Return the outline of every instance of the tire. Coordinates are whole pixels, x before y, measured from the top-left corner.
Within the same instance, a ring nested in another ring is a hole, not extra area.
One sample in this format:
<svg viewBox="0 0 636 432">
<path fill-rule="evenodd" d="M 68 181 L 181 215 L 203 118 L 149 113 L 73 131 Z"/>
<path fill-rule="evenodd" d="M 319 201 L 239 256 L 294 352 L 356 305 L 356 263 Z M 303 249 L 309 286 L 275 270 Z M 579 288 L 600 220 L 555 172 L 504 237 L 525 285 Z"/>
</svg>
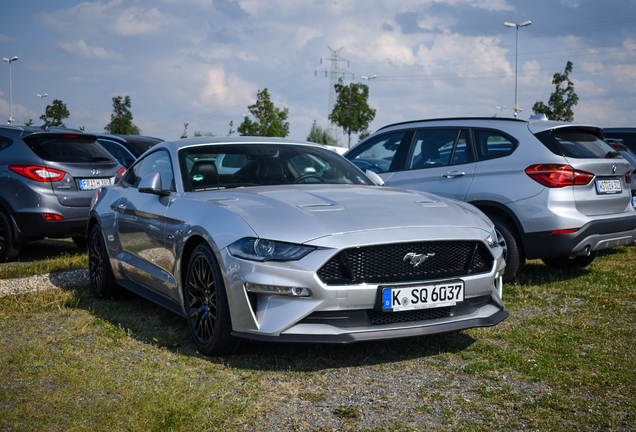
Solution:
<svg viewBox="0 0 636 432">
<path fill-rule="evenodd" d="M 76 237 L 72 237 L 72 239 L 76 246 L 81 250 L 86 251 L 87 249 L 87 240 L 86 236 L 74 236 Z"/>
<path fill-rule="evenodd" d="M 592 263 L 597 256 L 597 252 L 591 252 L 589 256 L 579 256 L 575 257 L 563 256 L 558 257 L 542 258 L 542 260 L 547 266 L 557 268 L 582 268 L 586 267 Z"/>
<path fill-rule="evenodd" d="M 89 237 L 88 245 L 89 271 L 89 276 L 93 294 L 98 298 L 108 298 L 117 296 L 121 291 L 115 281 L 107 250 L 103 239 L 99 225 L 95 224 L 92 228 Z"/>
<path fill-rule="evenodd" d="M 519 236 L 515 227 L 512 222 L 505 218 L 497 215 L 488 215 L 491 220 L 494 224 L 498 242 L 504 249 L 504 258 L 506 262 L 506 268 L 503 277 L 503 282 L 508 283 L 512 282 L 516 279 L 523 269 L 525 265 L 525 254 L 523 250 Z"/>
<path fill-rule="evenodd" d="M 241 350 L 245 344 L 245 340 L 231 336 L 232 326 L 226 291 L 218 263 L 210 247 L 206 244 L 200 244 L 194 250 L 188 263 L 184 290 L 184 297 L 186 302 L 189 328 L 194 342 L 199 352 L 209 356 L 220 356 L 234 354 Z"/>
<path fill-rule="evenodd" d="M 12 225 L 9 218 L 0 210 L 0 262 L 4 262 L 11 261 L 18 256 L 21 248 L 21 243 L 16 242 Z"/>
</svg>

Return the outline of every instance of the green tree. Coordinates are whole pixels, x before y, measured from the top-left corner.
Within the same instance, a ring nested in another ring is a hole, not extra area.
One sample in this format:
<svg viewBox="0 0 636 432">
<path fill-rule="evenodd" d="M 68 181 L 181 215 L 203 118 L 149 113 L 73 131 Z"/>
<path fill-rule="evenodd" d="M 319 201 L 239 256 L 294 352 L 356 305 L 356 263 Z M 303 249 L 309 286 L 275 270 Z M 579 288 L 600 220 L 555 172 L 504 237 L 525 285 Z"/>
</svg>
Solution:
<svg viewBox="0 0 636 432">
<path fill-rule="evenodd" d="M 367 129 L 364 130 L 359 133 L 358 137 L 359 141 L 361 141 L 370 135 L 371 133 L 372 132 Z"/>
<path fill-rule="evenodd" d="M 47 106 L 44 114 L 39 117 L 45 123 L 52 127 L 67 127 L 64 123 L 64 119 L 68 118 L 70 114 L 65 104 L 60 100 L 54 99 L 51 105 Z"/>
<path fill-rule="evenodd" d="M 189 123 L 184 123 L 184 130 L 181 136 L 180 135 L 180 139 L 184 139 L 187 138 L 187 130 Z"/>
<path fill-rule="evenodd" d="M 312 127 L 306 139 L 307 141 L 331 146 L 338 146 L 338 142 L 328 129 L 324 129 L 317 125 L 316 121 L 314 120 Z"/>
<path fill-rule="evenodd" d="M 124 99 L 122 96 L 112 97 L 113 105 L 113 114 L 111 114 L 111 121 L 104 129 L 106 133 L 115 134 L 121 134 L 138 135 L 142 132 L 137 126 L 132 123 L 133 117 L 129 109 L 131 106 L 131 102 L 130 98 L 127 94 Z"/>
<path fill-rule="evenodd" d="M 337 94 L 337 100 L 333 109 L 329 116 L 329 119 L 344 129 L 348 136 L 348 147 L 351 148 L 351 134 L 366 130 L 375 117 L 376 110 L 369 107 L 368 102 L 369 90 L 367 85 L 358 83 L 352 83 L 346 86 L 339 79 L 339 83 L 335 84 L 335 90 Z"/>
<path fill-rule="evenodd" d="M 532 109 L 535 114 L 545 114 L 551 120 L 573 122 L 573 114 L 572 107 L 578 104 L 578 97 L 574 91 L 574 86 L 568 75 L 573 71 L 573 63 L 568 61 L 563 74 L 555 73 L 551 83 L 555 85 L 555 90 L 551 95 L 547 107 L 542 101 L 538 101 L 533 105 Z"/>
<path fill-rule="evenodd" d="M 214 137 L 215 135 L 211 132 L 207 132 L 195 131 L 193 136 L 196 137 Z"/>
<path fill-rule="evenodd" d="M 289 133 L 289 122 L 286 121 L 288 117 L 289 108 L 280 109 L 275 107 L 270 98 L 267 88 L 257 93 L 257 100 L 255 104 L 248 106 L 248 110 L 256 119 L 256 121 L 252 121 L 246 116 L 241 124 L 237 128 L 238 133 L 242 136 L 286 137 Z"/>
</svg>

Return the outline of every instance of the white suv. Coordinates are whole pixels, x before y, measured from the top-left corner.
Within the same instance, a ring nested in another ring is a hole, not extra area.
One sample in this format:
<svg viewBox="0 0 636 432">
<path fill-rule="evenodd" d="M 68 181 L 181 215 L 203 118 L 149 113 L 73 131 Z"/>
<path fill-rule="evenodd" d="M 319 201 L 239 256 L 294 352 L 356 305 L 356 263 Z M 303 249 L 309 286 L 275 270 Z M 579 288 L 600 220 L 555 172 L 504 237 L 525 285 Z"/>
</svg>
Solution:
<svg viewBox="0 0 636 432">
<path fill-rule="evenodd" d="M 540 118 L 529 121 L 499 118 L 455 118 L 405 122 L 384 127 L 347 152 L 345 157 L 362 169 L 376 172 L 388 186 L 427 191 L 473 204 L 489 216 L 495 225 L 500 243 L 504 247 L 507 265 L 504 281 L 509 282 L 515 279 L 527 259 L 541 259 L 550 266 L 586 266 L 592 262 L 598 250 L 634 243 L 636 236 L 636 213 L 631 204 L 631 165 L 602 139 L 602 129 L 594 126 L 550 121 Z"/>
</svg>

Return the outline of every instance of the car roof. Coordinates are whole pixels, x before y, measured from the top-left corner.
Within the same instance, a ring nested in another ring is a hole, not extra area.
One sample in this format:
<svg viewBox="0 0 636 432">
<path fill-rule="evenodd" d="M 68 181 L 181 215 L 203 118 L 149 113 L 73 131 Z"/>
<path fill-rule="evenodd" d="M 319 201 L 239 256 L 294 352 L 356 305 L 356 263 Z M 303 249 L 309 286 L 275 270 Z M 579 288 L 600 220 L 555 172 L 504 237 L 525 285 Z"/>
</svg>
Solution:
<svg viewBox="0 0 636 432">
<path fill-rule="evenodd" d="M 48 124 L 40 126 L 28 126 L 4 125 L 0 125 L 0 128 L 5 129 L 21 132 L 36 133 L 66 133 L 70 132 L 84 134 L 86 133 L 77 129 L 57 127 L 48 127 Z M 94 135 L 93 133 L 88 135 Z"/>
<path fill-rule="evenodd" d="M 242 136 L 238 137 L 200 137 L 183 139 L 165 142 L 161 145 L 176 150 L 187 147 L 190 147 L 202 145 L 245 144 L 281 144 L 306 145 L 314 147 L 325 148 L 325 145 L 310 142 L 277 137 L 261 137 Z"/>
<path fill-rule="evenodd" d="M 588 124 L 583 124 L 546 120 L 545 117 L 533 118 L 527 120 L 502 117 L 451 117 L 449 118 L 439 118 L 415 120 L 391 124 L 380 128 L 378 131 L 397 126 L 408 125 L 420 125 L 424 126 L 433 122 L 454 124 L 468 121 L 472 122 L 479 121 L 487 124 L 492 122 L 491 127 L 498 123 L 524 123 L 528 125 L 528 129 L 534 134 L 547 130 L 564 127 L 590 127 L 599 130 L 603 128 Z"/>
</svg>

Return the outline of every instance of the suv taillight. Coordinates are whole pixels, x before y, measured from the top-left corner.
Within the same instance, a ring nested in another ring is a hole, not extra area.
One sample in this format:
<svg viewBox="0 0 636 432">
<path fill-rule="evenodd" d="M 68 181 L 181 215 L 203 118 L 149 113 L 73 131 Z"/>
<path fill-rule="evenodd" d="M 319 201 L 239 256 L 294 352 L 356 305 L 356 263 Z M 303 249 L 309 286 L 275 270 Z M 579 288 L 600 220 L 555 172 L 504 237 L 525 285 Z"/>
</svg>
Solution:
<svg viewBox="0 0 636 432">
<path fill-rule="evenodd" d="M 629 184 L 631 183 L 632 179 L 632 171 L 630 170 L 629 169 L 625 175 L 626 183 Z"/>
<path fill-rule="evenodd" d="M 526 174 L 539 183 L 550 188 L 559 188 L 567 186 L 580 185 L 586 185 L 590 183 L 594 177 L 594 174 L 582 171 L 575 170 L 570 165 L 550 164 L 538 164 L 529 166 L 525 170 Z"/>
<path fill-rule="evenodd" d="M 119 175 L 119 179 L 120 177 L 121 179 L 126 172 L 126 167 L 124 167 L 120 168 L 117 172 L 117 174 Z"/>
<path fill-rule="evenodd" d="M 62 180 L 66 173 L 63 171 L 47 167 L 22 165 L 9 165 L 8 168 L 12 171 L 25 177 L 40 182 L 54 182 Z"/>
</svg>

